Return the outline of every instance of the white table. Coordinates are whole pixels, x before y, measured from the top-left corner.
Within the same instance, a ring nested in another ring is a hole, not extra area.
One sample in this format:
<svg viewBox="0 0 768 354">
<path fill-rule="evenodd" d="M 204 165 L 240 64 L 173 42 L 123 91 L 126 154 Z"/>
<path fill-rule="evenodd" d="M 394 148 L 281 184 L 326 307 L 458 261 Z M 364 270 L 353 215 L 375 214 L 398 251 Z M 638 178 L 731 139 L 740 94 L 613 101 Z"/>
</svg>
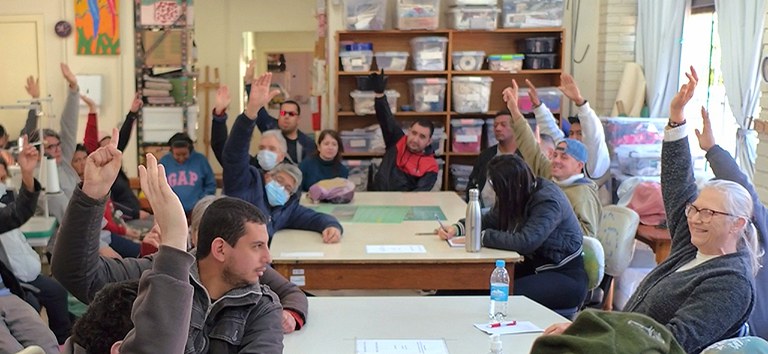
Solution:
<svg viewBox="0 0 768 354">
<path fill-rule="evenodd" d="M 339 289 L 487 289 L 489 285 L 488 278 L 495 267 L 495 259 L 504 259 L 511 274 L 514 270 L 514 263 L 523 259 L 517 252 L 484 248 L 478 253 L 468 253 L 462 248 L 453 248 L 435 235 L 420 236 L 415 234 L 433 231 L 439 224 L 432 218 L 424 221 L 405 221 L 401 223 L 374 223 L 342 222 L 344 236 L 341 242 L 336 244 L 324 244 L 319 233 L 293 230 L 283 230 L 274 235 L 271 246 L 274 268 L 290 280 L 306 289 L 328 290 Z M 403 205 L 412 206 L 440 206 L 447 219 L 448 224 L 456 222 L 465 215 L 466 204 L 455 192 L 359 192 L 350 205 L 387 206 Z M 366 245 L 422 245 L 426 253 L 389 253 L 369 254 L 366 250 Z"/>
<path fill-rule="evenodd" d="M 50 238 L 56 230 L 57 222 L 54 217 L 32 216 L 25 224 L 20 227 L 20 229 L 27 239 L 27 242 L 33 247 L 46 247 Z"/>
<path fill-rule="evenodd" d="M 490 345 L 489 336 L 473 327 L 473 323 L 486 323 L 489 303 L 488 297 L 481 296 L 448 297 L 434 296 L 417 297 L 309 297 L 310 314 L 306 326 L 301 330 L 284 336 L 285 354 L 311 353 L 315 354 L 326 353 L 330 354 L 355 353 L 355 339 L 444 339 L 451 354 L 474 354 L 487 353 Z M 510 296 L 509 307 L 509 319 L 530 322 L 543 329 L 552 324 L 569 321 L 539 304 L 523 296 Z M 501 335 L 504 354 L 528 353 L 534 341 L 541 333 L 527 334 Z"/>
</svg>

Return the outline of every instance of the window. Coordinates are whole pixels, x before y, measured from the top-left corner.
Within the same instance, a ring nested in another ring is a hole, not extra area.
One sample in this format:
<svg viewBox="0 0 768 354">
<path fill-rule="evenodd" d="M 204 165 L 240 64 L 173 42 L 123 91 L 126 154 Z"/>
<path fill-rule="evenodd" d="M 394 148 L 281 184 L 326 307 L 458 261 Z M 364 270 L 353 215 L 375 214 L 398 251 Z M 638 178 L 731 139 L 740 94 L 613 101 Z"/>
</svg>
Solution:
<svg viewBox="0 0 768 354">
<path fill-rule="evenodd" d="M 713 130 L 717 133 L 717 143 L 733 155 L 735 152 L 737 124 L 731 110 L 725 94 L 722 72 L 720 68 L 721 58 L 721 49 L 717 26 L 718 21 L 714 6 L 694 6 L 691 13 L 685 20 L 682 43 L 680 77 L 680 86 L 687 81 L 685 74 L 691 65 L 695 68 L 699 76 L 699 81 L 695 95 L 691 102 L 686 108 L 685 115 L 691 127 L 690 135 L 694 155 L 699 155 L 698 142 L 692 129 L 701 127 L 700 107 L 704 106 L 709 112 Z"/>
</svg>

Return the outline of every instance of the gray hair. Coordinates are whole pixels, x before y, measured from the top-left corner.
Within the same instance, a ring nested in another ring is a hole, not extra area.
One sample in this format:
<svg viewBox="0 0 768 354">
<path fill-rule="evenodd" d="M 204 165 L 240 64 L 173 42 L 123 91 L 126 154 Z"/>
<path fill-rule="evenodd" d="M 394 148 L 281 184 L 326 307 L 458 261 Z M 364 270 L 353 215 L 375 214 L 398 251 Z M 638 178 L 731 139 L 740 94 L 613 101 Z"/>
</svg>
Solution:
<svg viewBox="0 0 768 354">
<path fill-rule="evenodd" d="M 271 136 L 277 139 L 279 145 L 282 152 L 287 156 L 287 143 L 285 138 L 280 130 L 276 129 L 271 129 L 273 130 L 269 130 L 262 132 L 262 139 L 265 137 Z"/>
<path fill-rule="evenodd" d="M 739 247 L 746 247 L 750 255 L 750 262 L 752 266 L 753 275 L 755 275 L 761 266 L 761 260 L 763 252 L 758 242 L 757 231 L 752 221 L 754 204 L 752 197 L 748 191 L 741 185 L 733 181 L 713 179 L 704 183 L 702 189 L 711 189 L 719 192 L 722 196 L 725 203 L 726 212 L 735 216 L 745 218 L 746 222 L 744 229 L 739 241 Z"/>
<path fill-rule="evenodd" d="M 196 235 L 199 230 L 200 224 L 205 211 L 213 202 L 224 197 L 221 196 L 207 195 L 199 200 L 195 205 L 191 213 L 190 218 L 190 224 L 189 231 L 193 238 L 196 238 Z"/>
<path fill-rule="evenodd" d="M 296 193 L 300 187 L 302 183 L 303 177 L 301 170 L 296 166 L 291 164 L 285 163 L 280 163 L 268 172 L 270 176 L 274 178 L 275 174 L 282 172 L 287 174 L 296 180 L 295 186 L 292 191 L 288 191 L 292 194 Z"/>
</svg>

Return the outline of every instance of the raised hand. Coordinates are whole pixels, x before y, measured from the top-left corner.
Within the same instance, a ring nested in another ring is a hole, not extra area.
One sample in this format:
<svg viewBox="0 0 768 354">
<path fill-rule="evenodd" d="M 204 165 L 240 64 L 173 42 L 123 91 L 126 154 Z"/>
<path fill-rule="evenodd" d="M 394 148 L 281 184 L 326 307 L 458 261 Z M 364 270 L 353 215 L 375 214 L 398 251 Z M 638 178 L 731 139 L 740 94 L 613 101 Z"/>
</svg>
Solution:
<svg viewBox="0 0 768 354">
<path fill-rule="evenodd" d="M 580 106 L 584 104 L 586 100 L 581 96 L 579 89 L 573 77 L 569 74 L 563 73 L 561 76 L 561 86 L 559 86 L 560 91 L 573 102 L 578 106 Z"/>
<path fill-rule="evenodd" d="M 525 82 L 528 87 L 528 94 L 531 100 L 532 106 L 537 107 L 541 105 L 541 101 L 539 100 L 537 92 L 535 87 L 530 80 L 526 79 L 525 78 Z"/>
<path fill-rule="evenodd" d="M 21 170 L 22 178 L 22 182 L 29 192 L 34 192 L 34 172 L 39 160 L 39 152 L 34 146 L 30 145 L 27 135 L 23 135 L 22 138 L 22 147 L 18 155 L 17 160 Z"/>
<path fill-rule="evenodd" d="M 712 130 L 710 118 L 708 112 L 703 105 L 701 108 L 701 114 L 703 122 L 702 130 L 695 129 L 695 133 L 698 139 L 700 148 L 705 151 L 709 151 L 716 143 L 714 135 Z"/>
<path fill-rule="evenodd" d="M 381 69 L 381 73 L 373 73 L 369 74 L 369 79 L 374 92 L 378 94 L 383 94 L 386 88 L 387 82 L 387 77 L 384 73 L 384 69 Z"/>
<path fill-rule="evenodd" d="M 97 106 L 95 102 L 89 97 L 85 95 L 80 95 L 81 99 L 89 108 L 89 113 L 97 113 Z"/>
<path fill-rule="evenodd" d="M 252 82 L 254 78 L 255 69 L 257 62 L 255 59 L 251 59 L 248 64 L 243 80 L 245 85 L 252 83 Z"/>
<path fill-rule="evenodd" d="M 130 112 L 137 113 L 139 109 L 143 106 L 143 102 L 141 93 L 138 91 L 135 95 L 131 105 Z"/>
<path fill-rule="evenodd" d="M 690 72 L 685 74 L 689 81 L 685 84 L 683 84 L 677 94 L 673 98 L 670 104 L 670 121 L 677 123 L 683 123 L 685 120 L 683 116 L 683 109 L 693 96 L 698 80 L 698 76 L 693 66 L 690 66 Z"/>
<path fill-rule="evenodd" d="M 151 154 L 147 154 L 146 159 L 146 166 L 139 166 L 139 173 L 142 190 L 145 194 L 150 203 L 155 214 L 155 221 L 160 229 L 161 239 L 161 244 L 172 247 L 182 251 L 186 251 L 188 233 L 188 229 L 186 217 L 183 207 L 178 197 L 173 191 L 167 181 L 164 166 L 158 164 L 157 159 Z"/>
<path fill-rule="evenodd" d="M 217 90 L 215 99 L 214 110 L 214 114 L 218 116 L 222 115 L 231 102 L 231 96 L 229 90 L 227 86 L 222 84 Z"/>
<path fill-rule="evenodd" d="M 519 96 L 518 92 L 519 88 L 516 80 L 512 79 L 512 86 L 505 88 L 502 93 L 504 102 L 506 102 L 507 107 L 511 113 L 513 122 L 518 120 L 523 118 L 522 114 L 519 109 L 518 102 Z"/>
<path fill-rule="evenodd" d="M 281 92 L 278 90 L 271 90 L 271 83 L 272 73 L 268 72 L 260 76 L 253 82 L 247 104 L 246 115 L 249 119 L 254 120 L 257 118 L 258 111 L 268 103 L 273 98 Z"/>
<path fill-rule="evenodd" d="M 82 190 L 85 194 L 94 199 L 100 199 L 107 195 L 121 168 L 122 160 L 122 153 L 117 147 L 119 136 L 117 128 L 113 128 L 112 134 L 112 138 L 108 144 L 98 149 L 89 155 L 86 159 Z"/>
<path fill-rule="evenodd" d="M 31 76 L 27 77 L 26 82 L 25 89 L 30 96 L 34 99 L 36 99 L 40 97 L 40 93 L 39 78 L 35 79 L 34 77 L 30 75 Z"/>
<path fill-rule="evenodd" d="M 60 64 L 61 68 L 62 74 L 67 82 L 68 82 L 70 88 L 76 88 L 77 86 L 77 80 L 76 76 L 72 73 L 68 65 L 63 63 Z"/>
</svg>

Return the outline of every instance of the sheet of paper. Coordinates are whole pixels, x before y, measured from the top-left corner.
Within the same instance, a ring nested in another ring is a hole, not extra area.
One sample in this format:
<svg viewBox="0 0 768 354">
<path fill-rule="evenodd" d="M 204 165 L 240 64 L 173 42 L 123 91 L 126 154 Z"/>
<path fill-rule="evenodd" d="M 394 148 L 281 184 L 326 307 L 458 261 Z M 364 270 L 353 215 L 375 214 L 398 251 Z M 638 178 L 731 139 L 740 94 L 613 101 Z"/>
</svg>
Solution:
<svg viewBox="0 0 768 354">
<path fill-rule="evenodd" d="M 281 258 L 321 258 L 325 255 L 324 254 L 323 252 L 281 252 L 280 255 Z"/>
<path fill-rule="evenodd" d="M 504 334 L 513 334 L 536 333 L 545 331 L 532 323 L 527 321 L 506 321 L 500 323 L 499 327 L 491 327 L 490 323 L 473 324 L 476 328 L 490 335 L 497 334 L 501 335 Z"/>
<path fill-rule="evenodd" d="M 369 254 L 396 253 L 426 253 L 426 250 L 423 245 L 366 245 L 366 252 Z"/>
<path fill-rule="evenodd" d="M 465 237 L 455 237 L 450 239 L 446 240 L 448 244 L 452 247 L 461 248 L 465 247 Z"/>
<path fill-rule="evenodd" d="M 446 343 L 443 339 L 427 340 L 428 339 L 414 340 L 382 339 L 356 339 L 356 354 L 445 354 L 449 354 Z"/>
</svg>

